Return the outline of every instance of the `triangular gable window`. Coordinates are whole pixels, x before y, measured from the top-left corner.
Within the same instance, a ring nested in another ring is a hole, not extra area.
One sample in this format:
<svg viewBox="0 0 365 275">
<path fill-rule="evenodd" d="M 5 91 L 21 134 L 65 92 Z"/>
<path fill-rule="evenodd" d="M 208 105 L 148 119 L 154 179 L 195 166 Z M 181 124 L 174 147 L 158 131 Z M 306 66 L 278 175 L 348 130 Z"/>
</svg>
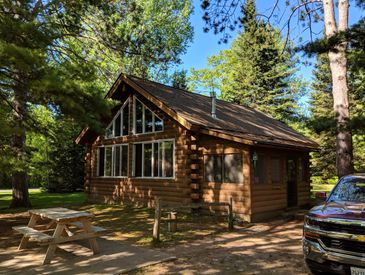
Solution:
<svg viewBox="0 0 365 275">
<path fill-rule="evenodd" d="M 124 136 L 128 135 L 129 131 L 129 100 L 127 100 L 115 116 L 112 121 L 107 128 L 105 134 L 105 138 L 107 139 L 115 137 Z"/>
<path fill-rule="evenodd" d="M 134 103 L 135 101 L 134 108 L 134 130 L 135 134 L 139 134 L 157 132 L 163 131 L 163 120 L 160 118 L 153 112 L 149 109 L 141 102 L 136 98 L 135 97 Z"/>
</svg>

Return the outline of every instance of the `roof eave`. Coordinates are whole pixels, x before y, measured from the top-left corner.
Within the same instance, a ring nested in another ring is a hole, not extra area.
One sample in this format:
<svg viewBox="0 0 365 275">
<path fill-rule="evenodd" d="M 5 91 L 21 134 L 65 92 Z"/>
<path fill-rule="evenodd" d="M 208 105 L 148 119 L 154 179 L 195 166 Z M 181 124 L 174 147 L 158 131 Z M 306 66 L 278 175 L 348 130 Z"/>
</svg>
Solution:
<svg viewBox="0 0 365 275">
<path fill-rule="evenodd" d="M 295 142 L 295 145 L 284 140 L 272 141 L 263 141 L 258 139 L 252 138 L 245 138 L 235 135 L 236 134 L 225 133 L 207 128 L 199 128 L 199 132 L 205 134 L 228 140 L 234 141 L 240 143 L 253 146 L 259 146 L 270 147 L 283 148 L 300 150 L 311 151 L 316 151 L 318 147 L 318 144 L 314 142 L 311 143 Z"/>
</svg>

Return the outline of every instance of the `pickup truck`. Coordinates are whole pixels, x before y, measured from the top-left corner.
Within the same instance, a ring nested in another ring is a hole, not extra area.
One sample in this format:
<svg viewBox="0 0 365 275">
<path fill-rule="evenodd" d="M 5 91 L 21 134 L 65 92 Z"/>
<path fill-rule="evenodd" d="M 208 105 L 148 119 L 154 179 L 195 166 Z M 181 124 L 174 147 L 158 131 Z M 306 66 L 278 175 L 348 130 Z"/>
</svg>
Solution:
<svg viewBox="0 0 365 275">
<path fill-rule="evenodd" d="M 330 194 L 323 203 L 311 209 L 305 217 L 303 232 L 303 251 L 306 263 L 308 267 L 313 274 L 327 273 L 338 274 L 365 275 L 365 174 L 356 174 L 347 176 L 341 178 L 335 186 Z"/>
</svg>

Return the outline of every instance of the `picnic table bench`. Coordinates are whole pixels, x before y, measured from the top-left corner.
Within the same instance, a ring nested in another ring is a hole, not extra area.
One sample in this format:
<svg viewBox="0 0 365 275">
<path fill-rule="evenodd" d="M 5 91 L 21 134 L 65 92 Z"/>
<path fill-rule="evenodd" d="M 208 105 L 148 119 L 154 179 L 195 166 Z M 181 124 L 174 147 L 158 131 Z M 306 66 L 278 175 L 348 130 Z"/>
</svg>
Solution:
<svg viewBox="0 0 365 275">
<path fill-rule="evenodd" d="M 88 239 L 94 255 L 100 251 L 96 239 L 96 237 L 106 233 L 106 229 L 91 224 L 91 220 L 94 216 L 90 213 L 83 211 L 77 211 L 64 208 L 51 208 L 47 209 L 29 210 L 30 218 L 28 226 L 16 226 L 12 228 L 19 233 L 24 234 L 18 248 L 20 250 L 26 248 L 28 241 L 35 241 L 41 245 L 49 245 L 42 264 L 50 263 L 54 255 L 57 245 L 62 243 Z M 49 224 L 36 224 L 40 219 L 49 221 Z M 53 232 L 53 235 L 47 234 Z"/>
</svg>

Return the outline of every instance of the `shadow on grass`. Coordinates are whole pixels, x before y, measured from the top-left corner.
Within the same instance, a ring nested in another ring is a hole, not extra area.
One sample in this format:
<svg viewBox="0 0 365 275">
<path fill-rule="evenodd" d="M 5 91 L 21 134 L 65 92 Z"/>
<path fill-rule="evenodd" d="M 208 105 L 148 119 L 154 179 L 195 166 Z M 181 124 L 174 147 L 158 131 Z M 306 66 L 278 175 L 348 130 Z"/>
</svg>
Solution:
<svg viewBox="0 0 365 275">
<path fill-rule="evenodd" d="M 128 241 L 138 245 L 149 246 L 155 246 L 162 247 L 176 244 L 185 243 L 191 240 L 218 233 L 226 230 L 227 224 L 224 219 L 211 216 L 204 216 L 196 214 L 179 214 L 179 222 L 177 226 L 177 231 L 173 233 L 167 231 L 167 222 L 162 221 L 161 225 L 160 236 L 161 241 L 158 243 L 154 243 L 152 237 L 152 231 L 154 219 L 154 209 L 142 207 L 136 207 L 128 205 L 101 205 L 96 204 L 92 205 L 86 205 L 76 209 L 88 211 L 95 214 L 94 223 L 108 229 L 114 233 L 113 238 L 120 240 Z M 163 214 L 162 220 L 167 217 L 167 214 Z"/>
</svg>

